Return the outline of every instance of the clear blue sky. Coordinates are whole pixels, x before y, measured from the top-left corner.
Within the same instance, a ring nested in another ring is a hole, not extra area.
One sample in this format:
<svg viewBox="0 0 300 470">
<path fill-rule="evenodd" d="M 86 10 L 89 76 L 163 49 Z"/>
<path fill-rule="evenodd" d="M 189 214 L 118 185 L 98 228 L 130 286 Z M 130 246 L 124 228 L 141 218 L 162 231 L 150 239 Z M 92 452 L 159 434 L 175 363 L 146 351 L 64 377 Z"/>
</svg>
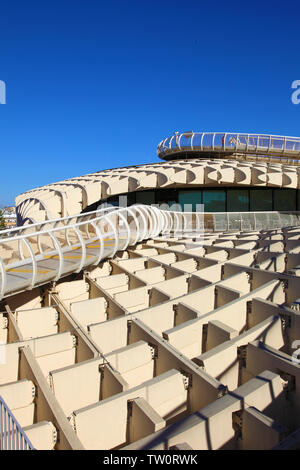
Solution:
<svg viewBox="0 0 300 470">
<path fill-rule="evenodd" d="M 13 203 L 16 195 L 26 190 L 52 182 L 108 168 L 157 161 L 156 148 L 158 141 L 177 130 L 222 130 L 300 135 L 300 105 L 293 105 L 290 98 L 292 81 L 300 78 L 300 37 L 299 30 L 300 8 L 298 1 L 259 1 L 233 2 L 229 1 L 123 0 L 106 2 L 98 0 L 19 0 L 2 0 L 0 7 L 0 79 L 7 83 L 7 104 L 0 106 L 0 142 L 1 170 L 0 203 Z"/>
</svg>

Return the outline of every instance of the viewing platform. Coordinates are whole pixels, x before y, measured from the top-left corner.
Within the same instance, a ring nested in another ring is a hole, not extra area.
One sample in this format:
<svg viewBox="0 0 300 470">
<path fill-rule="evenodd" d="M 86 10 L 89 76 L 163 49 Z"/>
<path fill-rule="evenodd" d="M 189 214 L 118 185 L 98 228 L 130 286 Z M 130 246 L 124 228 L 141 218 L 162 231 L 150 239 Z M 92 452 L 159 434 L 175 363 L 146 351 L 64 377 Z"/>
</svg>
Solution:
<svg viewBox="0 0 300 470">
<path fill-rule="evenodd" d="M 231 155 L 236 157 L 236 154 L 257 156 L 266 156 L 275 158 L 278 161 L 289 159 L 299 161 L 300 157 L 300 138 L 296 137 L 258 134 L 254 134 L 223 132 L 199 132 L 190 131 L 181 133 L 175 132 L 173 136 L 168 137 L 159 143 L 157 150 L 158 157 L 164 160 L 170 160 L 188 158 L 221 157 L 225 158 Z"/>
</svg>

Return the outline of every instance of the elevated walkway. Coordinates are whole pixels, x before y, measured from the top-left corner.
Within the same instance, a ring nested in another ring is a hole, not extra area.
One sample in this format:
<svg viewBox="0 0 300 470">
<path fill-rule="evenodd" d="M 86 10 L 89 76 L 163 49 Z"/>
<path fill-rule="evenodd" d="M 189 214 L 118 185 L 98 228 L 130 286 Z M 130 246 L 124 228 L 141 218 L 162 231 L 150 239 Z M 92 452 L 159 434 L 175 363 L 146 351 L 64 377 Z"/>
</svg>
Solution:
<svg viewBox="0 0 300 470">
<path fill-rule="evenodd" d="M 54 281 L 74 273 L 78 273 L 88 266 L 98 265 L 101 260 L 112 257 L 119 251 L 123 251 L 139 242 L 164 234 L 180 235 L 184 237 L 197 237 L 200 243 L 205 230 L 213 231 L 232 230 L 268 230 L 299 225 L 300 214 L 272 212 L 268 213 L 199 213 L 163 211 L 153 206 L 141 205 L 136 205 L 126 208 L 111 207 L 92 212 L 61 219 L 56 219 L 19 227 L 1 232 L 0 245 L 0 299 L 34 287 Z"/>
</svg>

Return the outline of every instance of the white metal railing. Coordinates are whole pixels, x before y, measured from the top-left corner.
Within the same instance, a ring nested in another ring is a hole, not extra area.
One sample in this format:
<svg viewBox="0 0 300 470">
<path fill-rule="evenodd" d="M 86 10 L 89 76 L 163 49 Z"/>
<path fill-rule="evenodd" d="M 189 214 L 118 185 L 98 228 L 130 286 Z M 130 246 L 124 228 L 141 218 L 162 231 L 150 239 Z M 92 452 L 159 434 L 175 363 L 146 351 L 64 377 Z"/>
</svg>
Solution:
<svg viewBox="0 0 300 470">
<path fill-rule="evenodd" d="M 35 450 L 32 444 L 24 431 L 7 405 L 2 397 L 0 395 L 0 450 Z"/>
<path fill-rule="evenodd" d="M 88 221 L 94 218 L 98 215 L 101 215 L 107 212 L 110 212 L 118 208 L 110 205 L 110 207 L 100 208 L 95 211 L 87 212 L 56 219 L 46 220 L 36 223 L 14 227 L 0 231 L 0 238 L 17 236 L 38 231 L 42 231 L 46 229 L 56 228 L 58 226 L 62 226 L 83 221 Z"/>
<path fill-rule="evenodd" d="M 248 231 L 257 230 L 255 231 L 269 230 L 300 225 L 300 212 L 291 212 L 266 211 L 262 212 L 226 212 L 204 213 L 204 229 L 214 231 L 212 232 L 223 231 Z"/>
<path fill-rule="evenodd" d="M 295 137 L 283 136 L 259 134 L 233 133 L 229 132 L 198 132 L 190 131 L 182 133 L 176 133 L 160 142 L 157 149 L 158 156 L 163 158 L 169 154 L 190 151 L 225 153 L 242 153 L 249 154 L 270 155 L 280 157 L 289 157 L 293 159 L 300 159 L 300 137 Z"/>
<path fill-rule="evenodd" d="M 247 212 L 225 213 L 180 212 L 161 210 L 154 206 L 140 205 L 135 205 L 127 208 L 112 207 L 90 213 L 38 224 L 27 226 L 27 230 L 31 229 L 29 233 L 22 232 L 22 227 L 12 231 L 12 235 L 0 238 L 0 299 L 25 289 L 29 289 L 50 281 L 55 281 L 74 272 L 79 272 L 87 266 L 96 265 L 105 258 L 114 256 L 117 251 L 125 250 L 129 246 L 150 238 L 157 237 L 161 234 L 176 237 L 198 236 L 205 231 L 233 231 L 270 230 L 278 228 L 300 225 L 300 213 L 294 212 Z"/>
</svg>

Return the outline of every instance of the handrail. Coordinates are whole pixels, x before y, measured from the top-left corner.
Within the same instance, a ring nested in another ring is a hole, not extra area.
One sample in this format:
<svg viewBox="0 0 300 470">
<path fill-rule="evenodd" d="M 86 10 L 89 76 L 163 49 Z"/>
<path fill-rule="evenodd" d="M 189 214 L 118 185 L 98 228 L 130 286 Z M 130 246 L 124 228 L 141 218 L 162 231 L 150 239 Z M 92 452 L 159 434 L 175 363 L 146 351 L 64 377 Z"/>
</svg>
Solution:
<svg viewBox="0 0 300 470">
<path fill-rule="evenodd" d="M 103 259 L 114 256 L 117 251 L 124 250 L 130 245 L 134 245 L 139 242 L 162 235 L 179 236 L 183 237 L 198 236 L 206 230 L 213 232 L 224 231 L 237 231 L 270 230 L 294 226 L 300 226 L 300 212 L 237 212 L 233 213 L 223 212 L 210 213 L 170 211 L 162 210 L 154 206 L 140 205 L 134 205 L 127 208 L 115 208 L 111 211 L 100 212 L 96 211 L 86 220 L 62 226 L 58 225 L 59 220 L 53 221 L 52 228 L 15 236 L 0 239 L 0 299 L 25 289 L 30 289 L 51 281 L 55 281 L 74 272 L 79 272 L 86 266 L 96 265 Z M 1 253 L 9 253 L 14 250 L 14 259 L 1 257 Z M 23 252 L 23 246 L 26 246 L 26 253 Z M 95 244 L 95 240 L 99 241 L 99 245 Z"/>
<path fill-rule="evenodd" d="M 173 135 L 160 142 L 157 148 L 157 153 L 160 158 L 164 159 L 175 154 L 186 154 L 186 152 L 191 152 L 191 158 L 197 153 L 199 157 L 199 152 L 225 154 L 235 153 L 254 154 L 278 157 L 285 157 L 289 156 L 291 159 L 300 160 L 300 137 L 283 136 L 279 135 L 257 134 L 226 132 L 197 132 L 192 131 L 176 134 L 176 140 Z"/>
<path fill-rule="evenodd" d="M 31 442 L 26 434 L 4 400 L 0 395 L 0 450 L 35 450 Z"/>
<path fill-rule="evenodd" d="M 58 222 L 70 221 L 70 220 L 78 218 L 82 219 L 87 216 L 89 216 L 88 221 L 96 214 L 103 212 L 109 212 L 119 209 L 115 206 L 110 206 L 104 208 L 98 209 L 95 211 L 90 211 L 85 213 L 77 214 L 61 218 L 57 218 L 49 220 L 50 219 L 36 223 L 30 224 L 3 230 L 0 231 L 0 238 L 4 238 L 6 235 L 13 236 L 21 231 L 20 235 L 28 229 L 36 228 L 51 224 L 55 227 Z M 64 226 L 59 227 L 63 228 Z"/>
</svg>

